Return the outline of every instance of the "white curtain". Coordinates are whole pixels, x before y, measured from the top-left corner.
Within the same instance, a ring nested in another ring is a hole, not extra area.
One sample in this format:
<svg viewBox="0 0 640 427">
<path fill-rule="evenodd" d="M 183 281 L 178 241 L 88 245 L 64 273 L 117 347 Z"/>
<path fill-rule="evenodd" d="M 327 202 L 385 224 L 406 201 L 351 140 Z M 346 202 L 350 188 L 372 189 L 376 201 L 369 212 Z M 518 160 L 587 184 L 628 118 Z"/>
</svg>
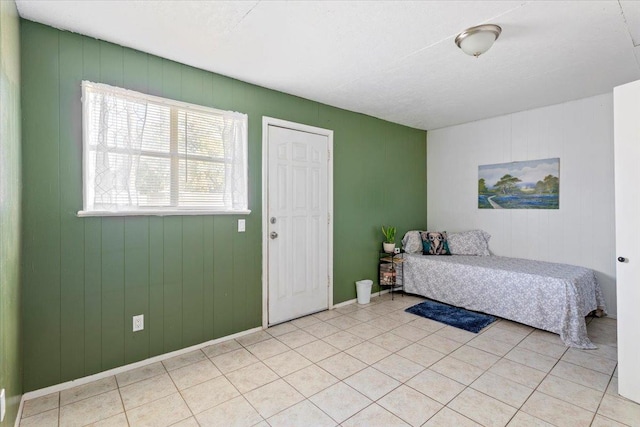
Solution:
<svg viewBox="0 0 640 427">
<path fill-rule="evenodd" d="M 227 212 L 248 212 L 248 154 L 247 115 L 168 100 L 102 84 L 83 82 L 84 211 L 80 214 L 97 215 L 101 212 L 134 213 L 149 211 L 155 214 L 176 213 L 188 211 Z"/>
<path fill-rule="evenodd" d="M 246 210 L 248 197 L 247 190 L 247 170 L 246 166 L 248 162 L 247 149 L 247 124 L 246 115 L 240 114 L 225 115 L 224 121 L 225 159 L 226 159 L 225 176 L 225 205 L 229 206 L 231 210 Z"/>
<path fill-rule="evenodd" d="M 138 193 L 135 188 L 135 176 L 132 172 L 136 171 L 140 160 L 141 149 L 146 120 L 147 103 L 125 99 L 109 93 L 92 93 L 89 97 L 90 108 L 98 113 L 98 126 L 93 133 L 97 135 L 94 154 L 95 158 L 95 174 L 91 191 L 93 197 L 88 200 L 90 206 L 97 210 L 116 211 L 133 206 L 139 206 Z"/>
</svg>

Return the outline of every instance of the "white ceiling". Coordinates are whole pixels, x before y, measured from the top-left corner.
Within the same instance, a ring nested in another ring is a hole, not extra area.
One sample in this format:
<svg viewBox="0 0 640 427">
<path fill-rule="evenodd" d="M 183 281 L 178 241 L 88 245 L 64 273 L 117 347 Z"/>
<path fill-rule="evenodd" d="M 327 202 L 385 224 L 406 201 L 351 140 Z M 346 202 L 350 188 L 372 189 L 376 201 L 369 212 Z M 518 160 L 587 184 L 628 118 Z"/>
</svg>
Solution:
<svg viewBox="0 0 640 427">
<path fill-rule="evenodd" d="M 276 90 L 418 128 L 428 130 L 608 92 L 615 86 L 640 79 L 640 1 L 312 1 L 99 1 L 16 0 L 20 15 L 27 19 L 123 45 Z M 484 23 L 499 24 L 504 32 L 490 51 L 478 59 L 465 55 L 453 44 L 456 34 L 468 27 Z"/>
</svg>

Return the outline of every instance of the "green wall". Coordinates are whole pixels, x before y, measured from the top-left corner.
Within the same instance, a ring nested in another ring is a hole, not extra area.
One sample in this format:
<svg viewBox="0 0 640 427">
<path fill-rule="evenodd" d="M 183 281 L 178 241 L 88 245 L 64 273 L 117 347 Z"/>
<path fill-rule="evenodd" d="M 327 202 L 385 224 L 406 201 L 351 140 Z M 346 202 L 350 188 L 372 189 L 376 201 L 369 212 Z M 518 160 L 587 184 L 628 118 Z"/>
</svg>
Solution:
<svg viewBox="0 0 640 427">
<path fill-rule="evenodd" d="M 14 1 L 0 1 L 0 388 L 6 389 L 7 403 L 7 410 L 5 419 L 0 426 L 13 426 L 16 417 L 22 392 L 20 305 L 20 206 L 21 175 L 20 128 L 20 66 L 19 19 Z"/>
<path fill-rule="evenodd" d="M 264 115 L 334 130 L 334 303 L 356 298 L 354 280 L 376 277 L 376 255 L 383 239 L 378 227 L 383 223 L 395 224 L 401 231 L 426 225 L 426 136 L 424 132 L 273 91 L 126 48 L 22 20 L 23 180 L 24 388 L 31 390 L 81 377 L 261 325 L 261 128 Z M 82 206 L 81 163 L 81 79 L 110 84 L 183 101 L 243 112 L 249 114 L 249 206 L 253 213 L 247 216 L 247 233 L 236 233 L 238 216 L 77 218 L 75 214 Z M 131 316 L 145 313 L 145 331 L 132 334 Z"/>
</svg>

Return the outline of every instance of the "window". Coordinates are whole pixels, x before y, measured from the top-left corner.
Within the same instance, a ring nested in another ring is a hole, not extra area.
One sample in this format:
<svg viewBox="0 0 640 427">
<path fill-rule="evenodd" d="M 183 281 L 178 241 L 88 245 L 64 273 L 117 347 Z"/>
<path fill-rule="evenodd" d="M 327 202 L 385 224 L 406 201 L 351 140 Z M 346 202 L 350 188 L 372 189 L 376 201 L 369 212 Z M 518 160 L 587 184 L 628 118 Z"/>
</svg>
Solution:
<svg viewBox="0 0 640 427">
<path fill-rule="evenodd" d="M 78 216 L 139 215 L 170 215 L 232 213 L 248 214 L 247 191 L 247 115 L 235 112 L 223 111 L 161 98 L 107 85 L 82 81 L 83 122 L 83 165 L 84 205 Z"/>
</svg>

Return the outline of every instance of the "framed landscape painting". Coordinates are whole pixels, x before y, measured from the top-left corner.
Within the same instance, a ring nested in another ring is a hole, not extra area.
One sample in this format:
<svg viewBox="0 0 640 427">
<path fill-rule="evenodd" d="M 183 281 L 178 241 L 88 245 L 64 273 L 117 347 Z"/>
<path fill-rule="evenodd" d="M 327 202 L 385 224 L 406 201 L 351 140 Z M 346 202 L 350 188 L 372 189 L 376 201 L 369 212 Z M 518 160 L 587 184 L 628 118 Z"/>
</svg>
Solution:
<svg viewBox="0 0 640 427">
<path fill-rule="evenodd" d="M 478 170 L 478 209 L 559 209 L 559 158 L 546 159 L 487 165 L 479 165 Z"/>
</svg>

